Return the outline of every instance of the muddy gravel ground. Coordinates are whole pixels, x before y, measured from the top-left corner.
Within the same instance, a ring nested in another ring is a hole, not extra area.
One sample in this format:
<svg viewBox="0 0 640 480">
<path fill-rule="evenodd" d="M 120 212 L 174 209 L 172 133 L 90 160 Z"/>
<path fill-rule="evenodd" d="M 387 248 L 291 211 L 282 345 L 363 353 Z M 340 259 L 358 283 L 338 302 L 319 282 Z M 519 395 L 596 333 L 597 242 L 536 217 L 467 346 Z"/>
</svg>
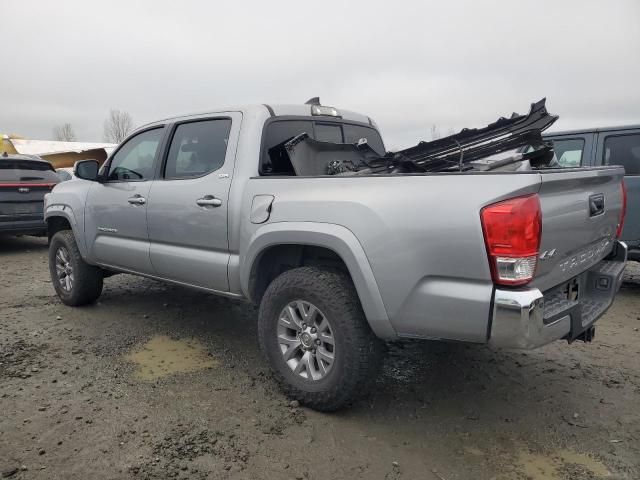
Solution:
<svg viewBox="0 0 640 480">
<path fill-rule="evenodd" d="M 125 275 L 108 278 L 98 304 L 82 308 L 68 308 L 57 301 L 48 276 L 46 240 L 26 237 L 0 239 L 0 469 L 3 477 L 25 479 L 207 478 L 220 479 L 549 479 L 640 479 L 640 267 L 631 264 L 617 301 L 601 321 L 593 344 L 559 342 L 532 352 L 499 351 L 482 346 L 421 342 L 390 345 L 383 375 L 376 380 L 374 396 L 336 414 L 321 414 L 290 403 L 279 391 L 259 351 L 256 335 L 256 310 L 249 305 Z"/>
</svg>

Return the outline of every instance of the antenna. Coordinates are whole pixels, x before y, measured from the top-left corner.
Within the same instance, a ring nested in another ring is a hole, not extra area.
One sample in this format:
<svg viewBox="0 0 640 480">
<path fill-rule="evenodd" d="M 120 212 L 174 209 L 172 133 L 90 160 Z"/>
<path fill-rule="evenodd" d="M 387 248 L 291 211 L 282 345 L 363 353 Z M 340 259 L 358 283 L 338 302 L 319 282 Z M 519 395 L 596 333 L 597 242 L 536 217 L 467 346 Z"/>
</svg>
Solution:
<svg viewBox="0 0 640 480">
<path fill-rule="evenodd" d="M 318 97 L 313 97 L 311 98 L 305 102 L 305 104 L 312 105 L 321 105 L 320 102 L 320 98 Z"/>
</svg>

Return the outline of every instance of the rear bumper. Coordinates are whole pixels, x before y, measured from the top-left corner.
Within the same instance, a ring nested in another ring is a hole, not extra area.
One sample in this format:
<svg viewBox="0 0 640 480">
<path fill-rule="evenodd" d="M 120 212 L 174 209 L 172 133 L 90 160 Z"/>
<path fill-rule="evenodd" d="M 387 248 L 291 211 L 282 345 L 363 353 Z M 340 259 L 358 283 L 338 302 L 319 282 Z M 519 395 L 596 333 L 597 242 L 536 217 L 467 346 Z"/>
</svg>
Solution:
<svg viewBox="0 0 640 480">
<path fill-rule="evenodd" d="M 47 232 L 47 225 L 43 218 L 41 217 L 37 219 L 23 220 L 4 222 L 0 222 L 0 234 L 16 235 L 17 234 L 41 234 Z"/>
<path fill-rule="evenodd" d="M 621 242 L 617 242 L 612 254 L 607 258 L 572 280 L 573 284 L 578 286 L 578 297 L 572 300 L 568 298 L 565 284 L 543 293 L 537 289 L 504 290 L 496 289 L 494 294 L 491 330 L 489 343 L 499 347 L 510 348 L 533 349 L 562 338 L 572 341 L 592 327 L 596 320 L 602 316 L 610 306 L 620 287 L 627 257 L 627 246 Z"/>
</svg>

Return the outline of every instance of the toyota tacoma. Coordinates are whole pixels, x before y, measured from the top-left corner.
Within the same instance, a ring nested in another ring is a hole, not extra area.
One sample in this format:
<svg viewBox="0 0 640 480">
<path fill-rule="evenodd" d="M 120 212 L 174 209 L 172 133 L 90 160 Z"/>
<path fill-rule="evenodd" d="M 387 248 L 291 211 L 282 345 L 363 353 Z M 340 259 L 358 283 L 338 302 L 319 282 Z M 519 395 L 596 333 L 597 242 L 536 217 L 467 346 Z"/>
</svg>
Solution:
<svg viewBox="0 0 640 480">
<path fill-rule="evenodd" d="M 161 120 L 141 127 L 120 144 L 101 169 L 91 160 L 76 163 L 77 181 L 59 183 L 45 199 L 45 214 L 50 240 L 49 267 L 56 293 L 65 304 L 75 306 L 91 303 L 100 296 L 105 275 L 129 273 L 259 304 L 258 329 L 260 345 L 286 393 L 315 410 L 334 411 L 370 389 L 380 368 L 385 340 L 424 339 L 488 344 L 497 347 L 531 349 L 562 339 L 591 341 L 595 322 L 609 308 L 620 285 L 628 248 L 618 240 L 623 224 L 625 200 L 622 167 L 560 168 L 552 148 L 540 135 L 557 117 L 548 114 L 543 100 L 532 105 L 530 113 L 501 118 L 490 125 L 388 153 L 375 123 L 367 116 L 322 105 L 316 97 L 305 104 L 244 106 Z"/>
</svg>

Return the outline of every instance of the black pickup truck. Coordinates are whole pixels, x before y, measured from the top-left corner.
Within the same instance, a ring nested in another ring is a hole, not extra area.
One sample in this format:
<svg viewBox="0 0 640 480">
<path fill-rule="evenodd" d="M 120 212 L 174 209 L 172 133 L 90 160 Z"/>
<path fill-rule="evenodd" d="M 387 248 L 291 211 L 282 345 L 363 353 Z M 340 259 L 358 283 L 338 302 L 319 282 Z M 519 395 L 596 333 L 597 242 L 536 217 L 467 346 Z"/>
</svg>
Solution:
<svg viewBox="0 0 640 480">
<path fill-rule="evenodd" d="M 640 125 L 578 130 L 555 132 L 544 135 L 545 140 L 552 140 L 557 159 L 561 166 L 571 168 L 581 166 L 620 165 L 625 168 L 626 204 L 627 211 L 621 238 L 629 247 L 628 256 L 630 260 L 640 261 Z"/>
</svg>

